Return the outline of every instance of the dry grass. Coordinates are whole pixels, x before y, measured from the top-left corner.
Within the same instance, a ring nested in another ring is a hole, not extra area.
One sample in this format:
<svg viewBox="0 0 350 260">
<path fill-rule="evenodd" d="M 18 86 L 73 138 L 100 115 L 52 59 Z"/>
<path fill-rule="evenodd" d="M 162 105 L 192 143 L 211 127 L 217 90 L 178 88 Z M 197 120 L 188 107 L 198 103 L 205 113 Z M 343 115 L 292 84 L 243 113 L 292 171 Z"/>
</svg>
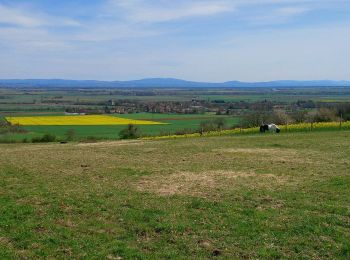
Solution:
<svg viewBox="0 0 350 260">
<path fill-rule="evenodd" d="M 217 193 L 225 189 L 232 189 L 233 186 L 241 184 L 241 178 L 249 178 L 251 182 L 255 182 L 261 184 L 272 181 L 281 183 L 282 177 L 271 174 L 257 174 L 253 172 L 218 171 L 214 171 L 210 172 L 202 172 L 198 173 L 190 172 L 181 172 L 168 175 L 155 175 L 143 177 L 137 184 L 137 190 L 143 192 L 151 192 L 162 196 L 181 195 L 201 197 L 206 197 L 216 192 Z"/>
<path fill-rule="evenodd" d="M 84 143 L 80 143 L 76 145 L 82 147 L 102 147 L 111 146 L 118 147 L 116 146 L 134 145 L 141 145 L 145 143 L 145 141 L 135 140 L 121 140 L 123 141 L 118 141 L 100 142 Z"/>
<path fill-rule="evenodd" d="M 268 148 L 230 148 L 226 149 L 215 149 L 212 151 L 216 152 L 228 154 L 235 154 L 241 156 L 256 158 L 257 160 L 262 161 L 278 162 L 287 163 L 285 162 L 303 164 L 315 163 L 314 159 L 312 160 L 308 158 L 307 153 L 309 151 L 304 151 L 305 153 L 301 154 L 295 149 Z M 315 151 L 310 150 L 308 154 L 315 154 Z"/>
</svg>

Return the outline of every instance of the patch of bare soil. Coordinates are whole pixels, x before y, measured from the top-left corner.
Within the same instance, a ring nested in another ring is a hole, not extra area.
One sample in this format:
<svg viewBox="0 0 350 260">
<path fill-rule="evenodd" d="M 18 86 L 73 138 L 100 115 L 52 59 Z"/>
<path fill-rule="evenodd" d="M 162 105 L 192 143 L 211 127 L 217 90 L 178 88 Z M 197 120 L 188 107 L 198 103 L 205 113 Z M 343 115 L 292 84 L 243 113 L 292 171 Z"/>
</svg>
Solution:
<svg viewBox="0 0 350 260">
<path fill-rule="evenodd" d="M 238 183 L 239 183 L 239 179 L 251 178 L 261 182 L 265 180 L 269 182 L 274 178 L 278 183 L 280 177 L 272 174 L 257 174 L 253 172 L 222 171 L 221 171 L 213 171 L 209 172 L 203 172 L 199 173 L 189 172 L 181 172 L 163 176 L 157 175 L 147 176 L 141 179 L 137 184 L 137 191 L 155 193 L 161 196 L 184 195 L 203 197 L 210 193 L 219 191 L 225 188 L 229 188 Z"/>
<path fill-rule="evenodd" d="M 279 155 L 284 154 L 295 155 L 297 154 L 297 150 L 289 149 L 268 148 L 267 148 L 229 148 L 225 149 L 215 149 L 212 151 L 218 152 L 237 153 L 255 154 L 274 155 Z"/>
<path fill-rule="evenodd" d="M 228 148 L 226 149 L 214 149 L 213 152 L 217 152 L 229 154 L 238 154 L 250 156 L 254 156 L 257 160 L 278 162 L 305 163 L 311 163 L 315 161 L 308 159 L 307 156 L 301 154 L 296 150 L 292 149 L 272 148 Z"/>
<path fill-rule="evenodd" d="M 126 140 L 124 141 L 107 141 L 103 142 L 85 143 L 81 143 L 77 144 L 77 146 L 84 147 L 88 147 L 105 146 L 116 146 L 133 145 L 142 145 L 146 142 L 139 140 Z"/>
</svg>

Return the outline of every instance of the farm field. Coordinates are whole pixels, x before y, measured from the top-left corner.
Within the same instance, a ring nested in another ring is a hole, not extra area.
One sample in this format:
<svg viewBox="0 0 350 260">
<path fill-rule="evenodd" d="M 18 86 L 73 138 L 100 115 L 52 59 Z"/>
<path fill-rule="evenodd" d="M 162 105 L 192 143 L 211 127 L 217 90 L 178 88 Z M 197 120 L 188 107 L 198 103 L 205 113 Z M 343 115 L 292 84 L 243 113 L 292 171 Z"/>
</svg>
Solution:
<svg viewBox="0 0 350 260">
<path fill-rule="evenodd" d="M 92 126 L 119 125 L 126 125 L 130 124 L 139 125 L 150 125 L 163 124 L 158 122 L 153 121 L 139 120 L 125 118 L 115 117 L 104 115 L 78 115 L 76 116 L 39 116 L 29 117 L 31 116 L 23 117 L 6 117 L 5 119 L 13 125 L 17 124 L 21 126 L 85 126 L 87 125 Z"/>
<path fill-rule="evenodd" d="M 133 102 L 189 102 L 192 100 L 198 100 L 214 102 L 255 102 L 263 100 L 283 102 L 287 104 L 292 102 L 313 100 L 315 102 L 338 102 L 336 103 L 348 102 L 350 95 L 350 88 L 285 88 L 281 89 L 265 88 L 225 89 L 157 89 L 152 88 L 138 89 L 66 89 L 44 88 L 15 89 L 9 88 L 0 88 L 0 113 L 7 116 L 18 115 L 24 115 L 42 113 L 62 113 L 68 108 L 74 108 L 87 109 L 91 108 L 102 109 L 107 105 L 110 100 L 118 101 L 125 100 Z"/>
<path fill-rule="evenodd" d="M 156 122 L 153 124 L 137 124 L 140 130 L 142 135 L 148 135 L 155 136 L 163 134 L 173 134 L 180 130 L 187 129 L 198 129 L 201 122 L 207 120 L 218 118 L 224 118 L 226 121 L 228 126 L 232 126 L 238 123 L 239 119 L 235 117 L 225 116 L 217 116 L 213 114 L 187 115 L 167 114 L 145 113 L 140 113 L 134 114 L 117 115 L 116 118 L 128 120 L 127 122 L 134 122 L 131 120 L 139 120 L 136 122 L 149 122 L 147 121 Z M 101 139 L 118 139 L 118 133 L 125 128 L 125 125 L 70 125 L 66 126 L 62 125 L 53 126 L 47 125 L 43 126 L 37 125 L 32 126 L 22 126 L 29 132 L 26 134 L 11 134 L 0 136 L 0 140 L 20 140 L 24 138 L 30 138 L 33 136 L 38 136 L 49 133 L 55 135 L 59 138 L 64 139 L 67 131 L 74 130 L 77 139 L 80 140 L 92 136 Z"/>
<path fill-rule="evenodd" d="M 331 131 L 327 132 L 306 132 L 294 133 L 175 139 L 151 141 L 138 140 L 80 144 L 0 144 L 1 155 L 0 160 L 0 258 L 95 258 L 123 259 L 133 258 L 146 259 L 162 258 L 210 258 L 215 256 L 223 258 L 279 258 L 348 259 L 350 255 L 350 171 L 350 131 Z"/>
<path fill-rule="evenodd" d="M 138 120 L 156 122 L 162 124 L 153 124 L 140 125 L 135 122 L 142 136 L 152 136 L 169 135 L 192 132 L 199 129 L 201 122 L 221 118 L 226 120 L 226 127 L 231 128 L 242 124 L 245 115 L 256 114 L 266 111 L 271 115 L 278 110 L 283 110 L 291 116 L 297 112 L 304 113 L 315 113 L 319 108 L 326 107 L 333 108 L 333 117 L 325 120 L 330 121 L 336 121 L 339 116 L 335 111 L 347 106 L 350 95 L 350 88 L 330 88 L 326 87 L 294 88 L 209 88 L 205 89 L 145 88 L 138 89 L 132 88 L 110 89 L 106 88 L 96 89 L 88 88 L 84 89 L 46 88 L 33 87 L 29 88 L 0 88 L 0 124 L 5 118 L 26 117 L 21 120 L 31 120 L 22 127 L 25 131 L 18 132 L 0 131 L 0 142 L 12 142 L 29 141 L 47 134 L 55 135 L 59 141 L 66 139 L 68 133 L 74 134 L 74 140 L 114 140 L 119 138 L 119 132 L 124 129 L 126 125 L 119 125 L 120 121 L 112 125 L 108 122 L 79 123 L 69 122 L 39 122 L 40 117 L 48 117 L 44 120 L 53 120 L 55 116 L 64 116 L 65 112 L 72 113 L 100 114 L 122 118 L 128 122 L 132 120 Z M 344 120 L 349 120 L 348 116 L 344 113 Z M 306 117 L 301 120 L 306 123 Z M 107 121 L 112 120 L 109 116 Z M 222 116 L 215 115 L 217 113 Z"/>
</svg>

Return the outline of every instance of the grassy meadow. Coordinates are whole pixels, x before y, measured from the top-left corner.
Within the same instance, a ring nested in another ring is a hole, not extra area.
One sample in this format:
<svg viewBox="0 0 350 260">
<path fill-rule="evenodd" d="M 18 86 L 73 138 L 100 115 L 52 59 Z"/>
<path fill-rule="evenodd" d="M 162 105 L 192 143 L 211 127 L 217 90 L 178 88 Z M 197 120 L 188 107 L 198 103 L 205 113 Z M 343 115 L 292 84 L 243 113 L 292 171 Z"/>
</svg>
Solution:
<svg viewBox="0 0 350 260">
<path fill-rule="evenodd" d="M 293 133 L 176 139 L 152 141 L 137 140 L 95 143 L 43 144 L 0 144 L 0 258 L 97 258 L 120 259 L 136 258 L 140 259 L 169 258 L 277 258 L 350 259 L 350 131 L 345 131 Z"/>
</svg>

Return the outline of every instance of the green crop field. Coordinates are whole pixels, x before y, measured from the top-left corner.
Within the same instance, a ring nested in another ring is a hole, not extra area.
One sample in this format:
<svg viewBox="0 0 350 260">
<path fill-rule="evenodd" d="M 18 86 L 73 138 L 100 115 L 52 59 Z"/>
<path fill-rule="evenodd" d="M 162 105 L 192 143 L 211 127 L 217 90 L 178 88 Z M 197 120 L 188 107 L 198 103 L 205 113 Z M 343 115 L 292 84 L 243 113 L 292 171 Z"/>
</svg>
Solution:
<svg viewBox="0 0 350 260">
<path fill-rule="evenodd" d="M 78 144 L 0 144 L 0 259 L 60 258 L 156 259 L 205 259 L 216 257 L 227 259 L 239 258 L 350 259 L 350 131 L 330 131 L 297 133 L 195 138 L 148 141 L 137 140 Z"/>
<path fill-rule="evenodd" d="M 224 118 L 226 122 L 227 126 L 231 127 L 238 123 L 239 119 L 235 117 L 225 116 L 219 116 L 212 114 L 188 115 L 166 114 L 142 113 L 136 114 L 115 115 L 118 117 L 134 119 L 141 119 L 145 120 L 158 121 L 162 123 L 168 123 L 161 125 L 146 125 L 138 126 L 141 135 L 148 136 L 154 136 L 162 134 L 173 134 L 180 130 L 187 129 L 195 130 L 199 128 L 199 126 L 202 121 L 211 120 L 217 118 Z M 100 139 L 119 139 L 118 133 L 127 126 L 23 126 L 23 129 L 27 130 L 28 134 L 14 134 L 0 135 L 0 140 L 6 141 L 8 142 L 12 140 L 20 140 L 24 138 L 30 139 L 33 136 L 39 136 L 47 133 L 56 135 L 60 139 L 64 139 L 67 131 L 74 130 L 76 140 L 81 140 L 90 137 L 94 137 Z"/>
</svg>

